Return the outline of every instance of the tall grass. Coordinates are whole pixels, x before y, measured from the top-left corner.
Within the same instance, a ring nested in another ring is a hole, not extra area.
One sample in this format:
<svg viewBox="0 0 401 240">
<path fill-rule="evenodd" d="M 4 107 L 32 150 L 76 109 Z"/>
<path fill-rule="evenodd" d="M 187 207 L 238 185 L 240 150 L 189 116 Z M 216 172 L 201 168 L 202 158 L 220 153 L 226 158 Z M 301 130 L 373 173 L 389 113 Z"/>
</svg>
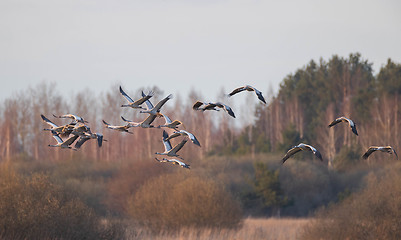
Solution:
<svg viewBox="0 0 401 240">
<path fill-rule="evenodd" d="M 310 220 L 305 218 L 301 219 L 289 218 L 284 218 L 280 219 L 274 218 L 249 218 L 245 219 L 241 228 L 235 229 L 208 229 L 183 228 L 178 232 L 174 233 L 168 232 L 161 232 L 157 234 L 154 234 L 142 228 L 128 230 L 126 238 L 128 240 L 142 239 L 163 240 L 221 240 L 241 240 L 245 239 L 250 240 L 277 240 L 298 239 L 301 233 L 303 228 Z"/>
</svg>

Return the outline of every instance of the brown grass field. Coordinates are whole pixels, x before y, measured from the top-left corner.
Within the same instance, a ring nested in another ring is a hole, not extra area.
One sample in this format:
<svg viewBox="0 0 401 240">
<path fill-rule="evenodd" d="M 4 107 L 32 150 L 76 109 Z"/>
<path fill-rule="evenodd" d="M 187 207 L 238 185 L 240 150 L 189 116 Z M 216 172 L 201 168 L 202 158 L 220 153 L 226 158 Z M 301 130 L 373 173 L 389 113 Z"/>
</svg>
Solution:
<svg viewBox="0 0 401 240">
<path fill-rule="evenodd" d="M 127 239 L 138 239 L 169 240 L 241 240 L 245 239 L 250 240 L 259 240 L 266 239 L 271 240 L 294 239 L 298 239 L 303 228 L 310 220 L 306 218 L 301 219 L 289 218 L 249 218 L 245 219 L 241 228 L 237 229 L 223 229 L 219 230 L 205 229 L 201 230 L 193 229 L 183 229 L 179 232 L 174 234 L 168 233 L 161 233 L 157 235 L 150 234 L 149 232 L 143 231 L 136 229 L 136 232 L 127 233 Z"/>
</svg>

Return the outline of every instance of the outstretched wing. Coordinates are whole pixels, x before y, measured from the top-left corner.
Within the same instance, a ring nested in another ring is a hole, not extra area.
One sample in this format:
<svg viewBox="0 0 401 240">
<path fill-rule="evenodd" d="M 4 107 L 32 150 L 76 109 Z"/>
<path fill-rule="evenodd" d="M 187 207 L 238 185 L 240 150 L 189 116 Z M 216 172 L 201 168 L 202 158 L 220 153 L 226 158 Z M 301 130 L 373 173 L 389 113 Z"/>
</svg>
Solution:
<svg viewBox="0 0 401 240">
<path fill-rule="evenodd" d="M 185 133 L 194 144 L 199 146 L 200 148 L 200 143 L 195 136 L 191 133 L 184 130 L 181 130 L 181 132 Z"/>
<path fill-rule="evenodd" d="M 101 121 L 107 126 L 110 126 L 110 124 L 109 124 L 104 120 Z"/>
<path fill-rule="evenodd" d="M 358 136 L 357 129 L 356 130 L 356 125 L 351 119 L 345 118 L 349 124 L 350 128 L 351 128 L 352 132 Z"/>
<path fill-rule="evenodd" d="M 355 124 L 352 126 L 351 127 L 352 132 L 358 136 L 357 129 L 356 130 L 356 125 Z"/>
<path fill-rule="evenodd" d="M 150 114 L 143 122 L 144 124 L 148 124 L 149 125 L 155 120 L 156 116 L 157 115 L 154 115 Z"/>
<path fill-rule="evenodd" d="M 166 131 L 164 129 L 163 131 L 163 138 L 162 140 L 165 147 L 165 152 L 167 152 L 171 150 L 172 148 L 170 141 L 169 142 L 168 137 L 169 137 Z"/>
<path fill-rule="evenodd" d="M 310 148 L 311 150 L 315 155 L 317 157 L 322 161 L 323 161 L 323 159 L 321 153 L 315 148 L 309 145 L 304 145 Z"/>
<path fill-rule="evenodd" d="M 204 111 L 207 110 L 217 110 L 218 112 L 218 110 L 214 108 L 217 106 L 215 103 L 209 103 L 205 105 L 202 110 Z"/>
<path fill-rule="evenodd" d="M 235 115 L 232 109 L 228 105 L 220 103 L 216 103 L 216 107 L 217 106 L 224 109 L 228 114 L 234 118 L 235 118 Z"/>
<path fill-rule="evenodd" d="M 54 128 L 57 128 L 58 126 L 52 122 L 42 114 L 41 113 L 41 118 L 42 118 L 44 122 L 48 124 Z"/>
<path fill-rule="evenodd" d="M 338 123 L 342 122 L 342 120 L 338 118 L 336 120 L 332 121 L 329 125 L 329 127 L 331 127 L 337 124 Z"/>
<path fill-rule="evenodd" d="M 57 116 L 53 114 L 54 117 L 59 118 L 67 118 L 72 119 L 76 122 L 88 123 L 86 122 L 88 121 L 86 121 L 81 117 L 74 114 L 66 114 L 59 116 Z"/>
<path fill-rule="evenodd" d="M 193 105 L 193 110 L 200 110 L 199 107 L 204 104 L 202 103 L 204 102 L 198 101 Z"/>
<path fill-rule="evenodd" d="M 57 142 L 61 144 L 62 142 L 63 144 L 63 141 L 59 135 L 54 131 L 52 131 L 52 135 L 54 139 L 55 138 Z"/>
<path fill-rule="evenodd" d="M 76 143 L 74 147 L 77 149 L 79 149 L 83 144 L 84 143 L 90 139 L 91 138 L 85 137 L 81 137 Z"/>
<path fill-rule="evenodd" d="M 97 143 L 98 141 L 98 146 L 101 147 L 103 142 L 103 135 L 98 133 L 96 133 Z"/>
<path fill-rule="evenodd" d="M 282 159 L 282 164 L 290 157 L 296 153 L 302 150 L 300 147 L 296 146 L 294 147 L 287 151 L 287 152 L 283 158 Z"/>
<path fill-rule="evenodd" d="M 231 96 L 235 94 L 245 90 L 245 87 L 240 87 L 235 89 L 230 93 L 227 95 Z"/>
<path fill-rule="evenodd" d="M 266 103 L 266 102 L 262 94 L 262 92 L 255 88 L 249 85 L 248 84 L 245 88 L 245 90 L 252 91 L 254 91 L 260 101 L 261 100 L 265 105 Z"/>
<path fill-rule="evenodd" d="M 172 160 L 168 160 L 168 161 L 180 166 L 184 168 L 186 168 L 190 169 L 190 165 L 187 164 L 177 159 L 170 159 Z"/>
<path fill-rule="evenodd" d="M 181 131 L 175 132 L 166 138 L 166 140 L 169 140 L 176 137 L 180 136 L 182 131 L 183 131 L 182 129 Z"/>
<path fill-rule="evenodd" d="M 154 108 L 158 111 L 160 111 L 160 109 L 168 100 L 172 98 L 172 94 L 169 95 L 165 98 L 158 102 Z"/>
<path fill-rule="evenodd" d="M 266 103 L 266 102 L 262 94 L 262 92 L 254 88 L 253 88 L 259 100 L 263 102 L 265 105 Z"/>
<path fill-rule="evenodd" d="M 176 153 L 184 146 L 187 141 L 187 139 L 183 139 L 179 144 L 175 145 L 173 149 L 171 151 L 172 153 Z"/>
<path fill-rule="evenodd" d="M 340 117 L 336 119 L 330 123 L 328 127 L 331 127 L 343 121 L 345 119 L 342 117 Z"/>
<path fill-rule="evenodd" d="M 234 118 L 236 118 L 234 113 L 232 109 L 230 109 L 232 108 L 226 105 L 223 106 L 225 106 L 225 110 L 229 113 L 228 114 Z"/>
<path fill-rule="evenodd" d="M 153 105 L 148 98 L 145 102 L 145 103 L 147 106 L 148 110 L 153 109 L 154 106 Z M 147 95 L 144 94 L 143 90 L 142 92 L 142 97 L 146 97 Z M 151 91 L 148 95 L 150 95 L 152 94 L 153 97 L 153 93 Z"/>
<path fill-rule="evenodd" d="M 125 99 L 130 103 L 133 103 L 134 102 L 123 90 L 121 86 L 120 87 L 120 92 Z"/>
<path fill-rule="evenodd" d="M 120 116 L 122 120 L 129 123 L 133 123 L 133 121 L 125 119 L 123 116 Z"/>
<path fill-rule="evenodd" d="M 168 124 L 172 123 L 171 119 L 167 116 L 164 114 L 161 115 L 164 117 L 166 125 L 167 124 Z"/>
<path fill-rule="evenodd" d="M 182 124 L 182 122 L 178 120 L 173 120 L 175 121 L 171 122 L 171 125 L 175 127 L 176 129 L 177 127 L 177 126 Z"/>
<path fill-rule="evenodd" d="M 144 102 L 148 102 L 150 103 L 149 99 L 153 96 L 153 92 L 152 91 L 147 94 L 149 95 L 144 95 L 143 93 L 142 98 L 138 99 L 140 100 L 135 101 L 136 104 L 140 105 L 144 103 Z"/>
<path fill-rule="evenodd" d="M 394 148 L 392 148 L 392 152 L 393 151 L 395 155 L 397 160 L 398 160 L 398 155 Z"/>
<path fill-rule="evenodd" d="M 363 159 L 367 159 L 371 154 L 372 153 L 377 150 L 377 147 L 369 147 L 369 148 L 364 154 L 362 157 Z"/>
<path fill-rule="evenodd" d="M 69 146 L 70 145 L 80 136 L 76 135 L 72 135 L 72 136 L 68 138 L 68 139 L 63 142 L 63 145 Z"/>
</svg>

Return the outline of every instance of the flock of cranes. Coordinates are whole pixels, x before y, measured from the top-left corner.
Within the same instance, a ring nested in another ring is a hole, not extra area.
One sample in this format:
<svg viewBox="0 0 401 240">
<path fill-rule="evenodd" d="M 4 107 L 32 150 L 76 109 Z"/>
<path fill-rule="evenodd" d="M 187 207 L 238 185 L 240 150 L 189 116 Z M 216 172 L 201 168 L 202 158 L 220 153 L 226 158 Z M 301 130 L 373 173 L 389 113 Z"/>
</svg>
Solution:
<svg viewBox="0 0 401 240">
<path fill-rule="evenodd" d="M 100 148 L 103 142 L 108 140 L 104 139 L 102 134 L 98 133 L 92 133 L 91 129 L 84 123 L 89 123 L 83 119 L 83 118 L 73 114 L 66 114 L 60 116 L 52 115 L 56 118 L 69 118 L 73 120 L 70 123 L 60 126 L 54 123 L 47 118 L 43 115 L 41 115 L 42 120 L 50 126 L 50 128 L 45 128 L 44 131 L 51 131 L 53 138 L 58 142 L 55 144 L 50 144 L 47 146 L 54 147 L 67 148 L 75 150 L 79 149 L 85 142 L 91 139 L 97 139 L 98 145 Z M 75 144 L 74 148 L 70 147 L 78 137 L 79 139 Z"/>
<path fill-rule="evenodd" d="M 171 121 L 170 118 L 161 112 L 162 107 L 172 98 L 171 94 L 161 100 L 154 106 L 150 100 L 153 96 L 152 90 L 147 95 L 142 91 L 140 99 L 134 101 L 129 95 L 124 92 L 120 85 L 119 91 L 128 103 L 122 104 L 121 107 L 128 107 L 134 109 L 139 109 L 139 113 L 148 114 L 146 118 L 140 122 L 135 122 L 127 119 L 121 116 L 121 119 L 127 124 L 123 125 L 112 125 L 104 120 L 101 120 L 107 129 L 134 134 L 128 130 L 133 127 L 150 128 L 159 128 L 172 129 L 173 131 L 170 136 L 165 129 L 162 133 L 162 141 L 164 145 L 164 152 L 155 152 L 156 155 L 166 156 L 161 159 L 155 158 L 156 161 L 162 163 L 171 163 L 189 169 L 190 165 L 186 164 L 181 160 L 185 160 L 177 154 L 184 146 L 189 139 L 194 144 L 200 147 L 201 145 L 195 135 L 178 127 L 184 125 L 181 121 L 177 120 Z M 73 114 L 67 114 L 59 116 L 53 115 L 56 118 L 68 118 L 72 121 L 63 125 L 57 125 L 41 114 L 42 120 L 51 127 L 43 129 L 50 132 L 56 141 L 56 144 L 49 144 L 50 147 L 57 147 L 71 149 L 76 151 L 87 141 L 91 139 L 97 139 L 98 148 L 102 146 L 103 141 L 108 141 L 99 133 L 92 133 L 91 128 L 85 124 L 89 123 L 81 117 Z M 214 110 L 218 112 L 221 108 L 231 117 L 235 118 L 235 114 L 231 107 L 222 102 L 208 103 L 197 101 L 193 105 L 193 110 L 198 111 Z M 282 163 L 298 152 L 303 151 L 310 151 L 319 159 L 323 161 L 321 153 L 311 145 L 300 143 L 289 150 L 282 159 Z M 243 91 L 254 91 L 260 101 L 267 104 L 261 92 L 252 86 L 247 85 L 235 89 L 227 95 L 230 97 Z M 380 151 L 394 154 L 398 158 L 396 151 L 390 146 L 371 146 L 362 157 L 366 159 L 369 155 L 375 151 Z M 357 136 L 356 124 L 350 119 L 345 117 L 341 117 L 334 120 L 329 126 L 330 127 L 342 122 L 347 122 L 353 133 Z M 182 141 L 172 147 L 170 140 L 182 136 Z M 165 123 L 157 126 L 151 125 L 158 118 L 164 118 Z M 74 147 L 70 146 L 76 141 Z"/>
<path fill-rule="evenodd" d="M 323 161 L 323 159 L 321 153 L 315 148 L 313 146 L 302 143 L 298 145 L 293 147 L 289 150 L 288 151 L 282 159 L 282 163 L 283 163 L 290 157 L 296 153 L 302 151 L 302 150 L 307 151 L 311 151 L 316 157 L 322 161 Z M 395 156 L 398 161 L 398 156 L 394 148 L 390 146 L 370 146 L 368 149 L 362 156 L 363 159 L 367 159 L 374 151 L 378 151 L 390 153 L 390 154 L 394 153 Z M 351 119 L 344 117 L 339 117 L 329 124 L 328 127 L 331 127 L 339 123 L 343 122 L 348 123 L 349 126 L 354 134 L 358 136 L 356 125 Z"/>
<path fill-rule="evenodd" d="M 185 160 L 177 154 L 184 146 L 188 140 L 200 147 L 201 145 L 198 139 L 190 132 L 178 128 L 184 125 L 181 121 L 177 120 L 172 121 L 169 117 L 161 112 L 162 107 L 172 98 L 171 94 L 167 96 L 154 105 L 150 100 L 153 96 L 152 90 L 147 95 L 142 91 L 140 99 L 134 100 L 120 87 L 119 91 L 127 103 L 120 106 L 134 109 L 138 109 L 141 114 L 148 114 L 144 120 L 140 122 L 135 122 L 127 119 L 121 116 L 121 119 L 127 124 L 121 125 L 112 125 L 102 119 L 104 127 L 112 130 L 134 134 L 128 130 L 133 127 L 150 128 L 165 128 L 174 130 L 170 136 L 165 129 L 162 133 L 162 140 L 164 147 L 164 152 L 156 152 L 155 155 L 166 156 L 161 159 L 155 158 L 155 160 L 161 163 L 170 163 L 178 165 L 184 168 L 190 168 L 190 166 L 181 160 Z M 76 151 L 87 141 L 91 139 L 96 139 L 100 148 L 103 142 L 108 140 L 103 139 L 103 135 L 99 133 L 92 133 L 89 126 L 85 125 L 89 123 L 81 117 L 73 114 L 67 114 L 59 116 L 53 115 L 56 118 L 71 118 L 71 122 L 60 126 L 54 123 L 42 114 L 41 116 L 43 121 L 51 127 L 43 130 L 50 131 L 57 144 L 49 144 L 50 147 L 68 148 Z M 210 110 L 218 111 L 222 109 L 235 119 L 235 115 L 231 107 L 221 102 L 211 103 L 205 103 L 198 101 L 193 105 L 193 109 L 201 111 Z M 254 91 L 260 100 L 264 103 L 267 103 L 259 90 L 248 85 L 234 90 L 227 96 L 231 96 L 242 91 Z M 156 118 L 164 118 L 165 123 L 157 126 L 152 125 Z M 173 146 L 169 140 L 182 136 L 182 141 Z M 71 146 L 76 141 L 74 147 Z"/>
</svg>

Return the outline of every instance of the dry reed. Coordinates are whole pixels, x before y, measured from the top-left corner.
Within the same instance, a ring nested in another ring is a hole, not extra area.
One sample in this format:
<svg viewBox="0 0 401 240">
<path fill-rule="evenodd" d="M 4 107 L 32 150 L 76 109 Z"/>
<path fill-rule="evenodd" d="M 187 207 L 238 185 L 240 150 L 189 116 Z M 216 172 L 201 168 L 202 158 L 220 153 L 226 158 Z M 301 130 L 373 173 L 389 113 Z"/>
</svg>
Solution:
<svg viewBox="0 0 401 240">
<path fill-rule="evenodd" d="M 134 229 L 137 231 L 127 232 L 127 240 L 137 239 L 168 240 L 211 240 L 215 239 L 222 240 L 241 240 L 245 239 L 250 240 L 259 240 L 263 239 L 266 240 L 298 239 L 303 228 L 310 220 L 308 219 L 282 218 L 281 219 L 275 218 L 249 218 L 245 219 L 241 228 L 237 229 L 204 229 L 182 228 L 179 232 L 175 233 L 162 232 L 156 235 L 154 235 L 142 229 Z"/>
</svg>

